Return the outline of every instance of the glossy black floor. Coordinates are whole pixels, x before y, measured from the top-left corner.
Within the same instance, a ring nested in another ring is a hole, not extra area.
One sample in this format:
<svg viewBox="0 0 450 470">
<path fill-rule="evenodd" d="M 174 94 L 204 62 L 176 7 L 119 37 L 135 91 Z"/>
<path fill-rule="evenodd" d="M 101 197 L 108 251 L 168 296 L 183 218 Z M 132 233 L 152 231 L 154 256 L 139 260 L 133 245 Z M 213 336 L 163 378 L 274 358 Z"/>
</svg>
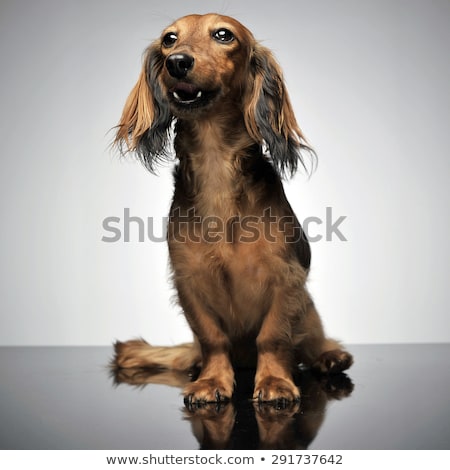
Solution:
<svg viewBox="0 0 450 470">
<path fill-rule="evenodd" d="M 297 377 L 302 393 L 301 404 L 287 408 L 255 405 L 250 401 L 252 371 L 240 371 L 238 378 L 239 387 L 233 402 L 221 407 L 212 406 L 189 410 L 184 407 L 180 391 L 188 376 L 168 373 L 154 374 L 143 371 L 113 375 L 107 367 L 113 348 L 74 347 L 0 348 L 0 449 L 188 449 L 211 448 L 258 449 L 450 449 L 450 344 L 442 345 L 386 345 L 354 346 L 349 348 L 355 357 L 355 364 L 346 375 L 339 375 L 327 381 L 304 372 Z"/>
</svg>

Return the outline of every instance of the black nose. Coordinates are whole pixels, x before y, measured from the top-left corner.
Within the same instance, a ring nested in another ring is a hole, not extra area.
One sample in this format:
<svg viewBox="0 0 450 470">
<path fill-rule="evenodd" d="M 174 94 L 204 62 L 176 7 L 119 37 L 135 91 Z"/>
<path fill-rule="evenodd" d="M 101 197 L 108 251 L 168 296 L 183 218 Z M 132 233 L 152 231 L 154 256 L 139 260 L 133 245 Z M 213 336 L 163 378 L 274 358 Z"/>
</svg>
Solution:
<svg viewBox="0 0 450 470">
<path fill-rule="evenodd" d="M 169 73 L 172 77 L 180 79 L 185 77 L 190 69 L 193 67 L 194 62 L 194 58 L 186 54 L 173 54 L 168 56 L 166 60 L 166 66 Z"/>
</svg>

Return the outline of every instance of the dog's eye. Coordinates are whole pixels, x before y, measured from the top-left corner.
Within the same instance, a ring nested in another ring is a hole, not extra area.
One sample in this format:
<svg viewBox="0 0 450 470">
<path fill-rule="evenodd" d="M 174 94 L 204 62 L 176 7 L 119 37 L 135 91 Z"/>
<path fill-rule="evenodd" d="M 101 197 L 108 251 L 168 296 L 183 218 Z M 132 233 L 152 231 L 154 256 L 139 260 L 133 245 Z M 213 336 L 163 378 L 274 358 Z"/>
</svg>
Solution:
<svg viewBox="0 0 450 470">
<path fill-rule="evenodd" d="M 232 42 L 235 38 L 235 37 L 231 31 L 227 29 L 223 28 L 216 30 L 213 34 L 213 38 L 220 42 L 224 43 L 228 43 Z"/>
<path fill-rule="evenodd" d="M 165 34 L 162 40 L 162 42 L 163 46 L 167 47 L 171 47 L 176 42 L 178 38 L 176 34 L 172 32 L 168 32 L 170 33 Z"/>
</svg>

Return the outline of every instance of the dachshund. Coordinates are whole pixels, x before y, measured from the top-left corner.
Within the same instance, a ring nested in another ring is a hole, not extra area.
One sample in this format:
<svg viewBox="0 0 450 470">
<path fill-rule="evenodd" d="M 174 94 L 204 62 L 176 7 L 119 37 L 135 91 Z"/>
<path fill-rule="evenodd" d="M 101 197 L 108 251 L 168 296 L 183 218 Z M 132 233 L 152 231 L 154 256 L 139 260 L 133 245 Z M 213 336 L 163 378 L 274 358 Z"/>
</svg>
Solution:
<svg viewBox="0 0 450 470">
<path fill-rule="evenodd" d="M 291 403 L 299 401 L 300 392 L 293 379 L 293 374 L 300 364 L 324 374 L 339 373 L 352 365 L 352 356 L 336 341 L 326 336 L 319 316 L 305 285 L 310 266 L 311 254 L 308 241 L 285 195 L 281 179 L 293 175 L 300 166 L 306 167 L 305 155 L 315 156 L 297 123 L 279 65 L 269 50 L 256 41 L 249 30 L 233 18 L 216 14 L 186 16 L 174 22 L 146 50 L 140 75 L 125 104 L 114 142 L 122 154 L 133 152 L 151 173 L 175 151 L 177 162 L 174 172 L 174 191 L 167 230 L 168 245 L 173 279 L 179 303 L 194 335 L 194 342 L 170 347 L 154 347 L 140 339 L 115 343 L 114 367 L 120 368 L 162 368 L 176 370 L 201 369 L 197 379 L 187 384 L 183 391 L 185 403 L 190 405 L 228 401 L 233 397 L 236 367 L 256 367 L 253 396 L 256 402 Z"/>
</svg>

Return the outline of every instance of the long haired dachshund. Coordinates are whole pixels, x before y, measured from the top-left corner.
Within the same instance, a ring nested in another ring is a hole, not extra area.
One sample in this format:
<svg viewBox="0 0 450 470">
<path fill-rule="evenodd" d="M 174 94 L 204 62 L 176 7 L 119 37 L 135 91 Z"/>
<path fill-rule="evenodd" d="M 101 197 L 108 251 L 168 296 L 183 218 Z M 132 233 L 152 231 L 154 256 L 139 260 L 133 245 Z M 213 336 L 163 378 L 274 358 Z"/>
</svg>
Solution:
<svg viewBox="0 0 450 470">
<path fill-rule="evenodd" d="M 340 372 L 352 365 L 352 356 L 334 340 L 326 337 L 318 314 L 305 286 L 310 264 L 310 249 L 307 239 L 286 198 L 281 181 L 281 177 L 292 175 L 304 162 L 305 151 L 313 154 L 297 124 L 279 66 L 269 50 L 256 42 L 251 32 L 233 18 L 213 14 L 184 16 L 164 30 L 160 38 L 147 48 L 141 73 L 125 105 L 115 140 L 122 153 L 133 151 L 150 171 L 170 155 L 171 137 L 178 162 L 174 172 L 175 186 L 168 227 L 168 241 L 173 278 L 180 305 L 194 334 L 194 343 L 171 347 L 153 347 L 141 339 L 116 344 L 114 364 L 119 368 L 164 368 L 182 370 L 200 367 L 198 379 L 184 387 L 185 402 L 190 404 L 226 401 L 232 397 L 234 386 L 234 366 L 256 366 L 253 399 L 263 402 L 295 402 L 301 395 L 292 378 L 296 365 L 301 364 L 326 374 Z"/>
</svg>

